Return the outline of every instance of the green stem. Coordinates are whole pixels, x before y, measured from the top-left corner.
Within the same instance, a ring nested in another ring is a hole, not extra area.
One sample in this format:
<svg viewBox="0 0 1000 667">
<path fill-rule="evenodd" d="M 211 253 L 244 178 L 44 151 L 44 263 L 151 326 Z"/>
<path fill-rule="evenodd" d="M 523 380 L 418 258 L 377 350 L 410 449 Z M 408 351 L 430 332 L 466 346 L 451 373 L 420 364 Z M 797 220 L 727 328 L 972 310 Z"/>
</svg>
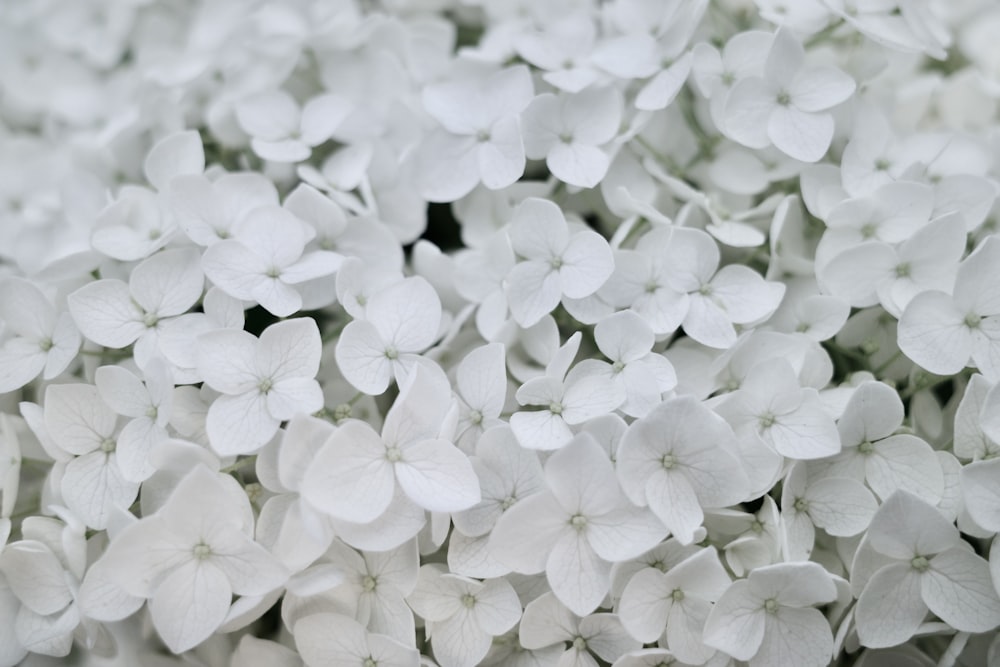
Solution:
<svg viewBox="0 0 1000 667">
<path fill-rule="evenodd" d="M 901 350 L 897 350 L 891 357 L 870 372 L 877 377 L 886 371 L 896 360 L 900 358 L 903 354 Z"/>
</svg>

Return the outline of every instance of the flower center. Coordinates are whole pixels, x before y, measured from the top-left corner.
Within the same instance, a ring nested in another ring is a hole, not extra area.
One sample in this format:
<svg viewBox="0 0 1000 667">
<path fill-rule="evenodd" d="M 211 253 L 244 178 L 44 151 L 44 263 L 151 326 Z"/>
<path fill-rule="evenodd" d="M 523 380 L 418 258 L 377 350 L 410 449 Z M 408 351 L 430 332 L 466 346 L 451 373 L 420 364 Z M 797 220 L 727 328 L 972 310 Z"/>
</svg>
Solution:
<svg viewBox="0 0 1000 667">
<path fill-rule="evenodd" d="M 780 91 L 777 96 L 776 99 L 777 104 L 783 106 L 789 106 L 791 101 L 791 95 L 786 91 Z"/>
<path fill-rule="evenodd" d="M 483 417 L 482 413 L 478 410 L 472 410 L 469 415 L 470 422 L 475 425 L 480 425 L 483 421 Z"/>
<path fill-rule="evenodd" d="M 664 469 L 669 470 L 673 469 L 677 465 L 677 460 L 673 454 L 668 453 L 663 456 L 661 460 L 661 464 Z"/>
<path fill-rule="evenodd" d="M 400 461 L 402 458 L 402 452 L 398 446 L 393 446 L 388 448 L 386 452 L 386 459 L 393 463 Z"/>
<path fill-rule="evenodd" d="M 672 590 L 671 597 L 674 602 L 679 602 L 684 600 L 685 596 L 684 592 L 679 588 Z"/>
<path fill-rule="evenodd" d="M 158 316 L 154 313 L 146 313 L 143 317 L 143 324 L 148 328 L 152 328 L 156 326 L 159 320 Z"/>
<path fill-rule="evenodd" d="M 53 346 L 53 341 L 49 338 L 43 338 L 38 343 L 39 349 L 44 352 L 48 352 Z"/>
<path fill-rule="evenodd" d="M 552 402 L 549 406 L 549 410 L 554 414 L 559 415 L 563 412 L 563 405 L 558 402 Z"/>
<path fill-rule="evenodd" d="M 375 590 L 377 586 L 378 582 L 376 577 L 370 575 L 366 575 L 362 581 L 362 587 L 363 591 L 367 592 L 371 592 Z"/>
<path fill-rule="evenodd" d="M 116 441 L 110 438 L 106 438 L 101 441 L 100 446 L 101 451 L 109 454 L 115 451 L 116 447 Z"/>
<path fill-rule="evenodd" d="M 981 316 L 975 313 L 970 312 L 965 316 L 964 321 L 965 326 L 971 329 L 975 329 L 979 327 L 982 320 Z"/>
<path fill-rule="evenodd" d="M 925 572 L 929 567 L 929 562 L 927 558 L 923 556 L 918 555 L 911 559 L 911 565 L 913 569 L 919 572 Z"/>
<path fill-rule="evenodd" d="M 461 599 L 462 603 L 465 607 L 470 609 L 474 607 L 476 603 L 476 598 L 471 594 L 464 594 Z"/>
<path fill-rule="evenodd" d="M 385 348 L 384 356 L 390 360 L 396 360 L 398 357 L 398 352 L 396 348 L 392 346 Z"/>
<path fill-rule="evenodd" d="M 505 511 L 511 507 L 516 501 L 516 497 L 512 494 L 503 499 L 500 505 L 502 510 Z"/>
<path fill-rule="evenodd" d="M 869 455 L 874 452 L 874 444 L 867 440 L 858 445 L 858 449 L 862 454 Z"/>
<path fill-rule="evenodd" d="M 211 556 L 212 552 L 211 548 L 205 543 L 201 542 L 194 547 L 192 551 L 195 558 L 199 560 L 203 560 Z"/>
<path fill-rule="evenodd" d="M 345 403 L 335 406 L 333 413 L 335 424 L 351 417 L 352 413 L 352 405 Z"/>
<path fill-rule="evenodd" d="M 584 651 L 587 647 L 587 643 L 586 639 L 581 636 L 576 636 L 573 641 L 573 648 L 579 651 Z"/>
<path fill-rule="evenodd" d="M 258 388 L 261 393 L 266 394 L 273 388 L 273 383 L 271 378 L 263 378 L 258 384 Z"/>
<path fill-rule="evenodd" d="M 776 417 L 772 412 L 767 412 L 759 417 L 759 424 L 762 429 L 767 429 L 774 425 L 776 421 Z"/>
<path fill-rule="evenodd" d="M 773 614 L 777 612 L 778 606 L 776 599 L 770 598 L 764 601 L 764 608 L 767 612 Z"/>
<path fill-rule="evenodd" d="M 809 507 L 808 501 L 804 498 L 799 498 L 795 500 L 794 505 L 795 510 L 799 512 L 807 512 Z"/>
<path fill-rule="evenodd" d="M 583 531 L 587 525 L 588 521 L 586 517 L 580 514 L 576 514 L 570 518 L 569 523 L 573 528 L 579 532 Z"/>
</svg>

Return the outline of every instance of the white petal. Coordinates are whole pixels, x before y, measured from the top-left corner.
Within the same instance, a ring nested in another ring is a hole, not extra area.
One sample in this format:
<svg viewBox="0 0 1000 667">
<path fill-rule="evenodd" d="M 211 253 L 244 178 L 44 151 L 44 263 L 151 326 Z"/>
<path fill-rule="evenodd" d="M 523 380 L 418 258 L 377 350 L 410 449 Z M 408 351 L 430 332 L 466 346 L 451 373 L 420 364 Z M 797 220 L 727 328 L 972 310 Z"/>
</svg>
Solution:
<svg viewBox="0 0 1000 667">
<path fill-rule="evenodd" d="M 831 143 L 834 131 L 834 121 L 831 115 L 823 113 L 808 113 L 790 106 L 786 107 L 778 105 L 773 109 L 767 123 L 767 135 L 777 148 L 792 158 L 805 162 L 816 162 L 824 156 Z"/>
<path fill-rule="evenodd" d="M 408 496 L 418 505 L 432 511 L 454 512 L 470 508 L 481 500 L 478 479 L 467 457 L 450 442 L 442 440 L 425 440 L 405 449 L 403 460 L 395 464 L 396 479 Z"/>
<path fill-rule="evenodd" d="M 313 378 L 319 370 L 322 344 L 319 330 L 314 319 L 306 317 L 282 321 L 267 327 L 260 336 L 255 353 L 255 364 L 259 377 L 269 378 L 274 383 L 293 378 Z"/>
<path fill-rule="evenodd" d="M 789 91 L 792 104 L 805 112 L 814 112 L 828 109 L 848 99 L 853 93 L 856 87 L 854 80 L 848 75 L 836 67 L 822 66 L 805 70 L 797 78 Z"/>
<path fill-rule="evenodd" d="M 371 297 L 366 308 L 367 319 L 376 327 L 382 340 L 393 345 L 399 352 L 420 352 L 433 343 L 438 333 L 441 317 L 441 301 L 435 289 L 421 276 L 407 278 L 380 291 Z"/>
<path fill-rule="evenodd" d="M 812 608 L 800 609 L 779 608 L 775 615 L 765 614 L 765 628 L 764 639 L 758 652 L 750 663 L 756 667 L 767 665 L 794 665 L 804 667 L 824 667 L 829 664 L 833 653 L 833 637 L 829 622 L 821 612 Z M 788 641 L 791 636 L 794 640 Z"/>
<path fill-rule="evenodd" d="M 6 548 L 0 557 L 0 571 L 5 575 L 7 584 L 21 602 L 37 614 L 48 615 L 60 611 L 72 601 L 73 597 L 66 581 L 63 565 L 52 551 L 42 543 L 34 540 L 20 540 Z"/>
<path fill-rule="evenodd" d="M 299 130 L 299 118 L 300 112 L 297 102 L 284 90 L 275 90 L 253 96 L 236 105 L 236 117 L 241 127 L 253 137 L 273 141 L 287 137 Z"/>
<path fill-rule="evenodd" d="M 835 536 L 852 536 L 864 531 L 870 523 L 878 504 L 871 492 L 862 484 L 856 480 L 844 478 L 824 478 L 810 484 L 807 492 L 809 517 L 820 527 Z"/>
<path fill-rule="evenodd" d="M 893 558 L 909 561 L 916 554 L 926 556 L 939 553 L 957 545 L 961 541 L 957 528 L 934 507 L 916 496 L 905 491 L 897 491 L 884 501 L 874 516 L 867 535 L 870 544 L 877 552 Z"/>
<path fill-rule="evenodd" d="M 844 447 L 851 447 L 864 443 L 882 439 L 890 435 L 902 424 L 904 416 L 904 406 L 897 392 L 889 386 L 879 382 L 865 382 L 855 390 L 848 402 L 838 423 L 838 427 Z"/>
<path fill-rule="evenodd" d="M 198 373 L 210 387 L 225 394 L 239 394 L 255 389 L 262 378 L 258 375 L 255 360 L 257 339 L 241 329 L 220 329 L 201 334 L 197 339 L 197 353 Z"/>
<path fill-rule="evenodd" d="M 512 315 L 519 325 L 526 328 L 535 324 L 558 305 L 561 297 L 561 283 L 558 272 L 546 263 L 539 261 L 530 261 L 517 264 L 507 276 L 506 287 L 507 299 Z"/>
<path fill-rule="evenodd" d="M 44 420 L 48 436 L 61 448 L 70 453 L 80 455 L 96 450 L 113 434 L 117 421 L 117 416 L 100 398 L 95 385 L 75 384 L 51 385 L 46 388 Z"/>
<path fill-rule="evenodd" d="M 756 654 L 764 639 L 765 629 L 765 613 L 761 601 L 751 594 L 746 580 L 738 580 L 731 585 L 714 606 L 706 621 L 704 632 L 704 640 L 707 645 L 722 651 L 740 660 L 748 660 Z"/>
<path fill-rule="evenodd" d="M 662 471 L 651 476 L 646 483 L 646 498 L 651 508 L 681 544 L 689 544 L 693 542 L 695 530 L 700 527 L 704 516 L 695 492 L 684 473 Z"/>
<path fill-rule="evenodd" d="M 416 152 L 416 182 L 421 196 L 431 202 L 450 202 L 460 199 L 469 193 L 480 181 L 478 142 L 474 136 L 455 136 L 443 129 L 427 134 Z"/>
<path fill-rule="evenodd" d="M 558 537 L 567 527 L 568 516 L 550 492 L 542 492 L 519 501 L 499 518 L 490 538 L 490 551 L 494 558 L 516 571 L 526 574 L 535 574 L 544 571 L 547 556 Z"/>
<path fill-rule="evenodd" d="M 662 572 L 655 568 L 647 568 L 633 575 L 622 593 L 617 610 L 622 623 L 631 635 L 646 643 L 655 642 L 665 630 L 672 601 L 671 597 L 672 589 L 668 589 Z"/>
<path fill-rule="evenodd" d="M 935 374 L 950 375 L 960 372 L 968 363 L 972 352 L 972 337 L 970 329 L 964 325 L 964 314 L 959 312 L 952 299 L 945 292 L 927 291 L 916 296 L 907 306 L 900 319 L 898 327 L 898 345 L 905 355 L 925 369 Z"/>
<path fill-rule="evenodd" d="M 352 420 L 341 425 L 317 454 L 302 483 L 301 492 L 304 498 L 318 509 L 341 519 L 357 523 L 369 523 L 384 512 L 392 500 L 395 484 L 395 478 L 391 464 L 385 459 L 385 447 L 380 437 L 365 423 Z M 357 502 L 357 498 L 365 498 L 365 503 Z"/>
<path fill-rule="evenodd" d="M 255 389 L 242 394 L 220 396 L 210 405 L 206 418 L 205 428 L 214 451 L 223 456 L 252 453 L 259 449 L 273 437 L 279 428 L 280 421 L 272 416 L 267 409 L 267 398 L 265 394 Z"/>
<path fill-rule="evenodd" d="M 270 268 L 265 259 L 253 251 L 240 241 L 233 239 L 228 239 L 214 244 L 207 249 L 202 258 L 202 266 L 205 273 L 212 282 L 227 294 L 237 299 L 252 300 L 254 290 L 265 278 L 266 274 Z"/>
<path fill-rule="evenodd" d="M 584 616 L 592 612 L 600 605 L 608 591 L 610 580 L 610 564 L 598 557 L 583 534 L 574 530 L 570 530 L 562 535 L 552 547 L 546 562 L 546 571 L 547 579 L 553 591 L 562 603 L 579 616 Z"/>
<path fill-rule="evenodd" d="M 22 387 L 37 377 L 44 370 L 46 363 L 46 355 L 39 347 L 37 343 L 21 338 L 17 338 L 6 341 L 0 351 L 0 393 L 5 393 L 13 391 Z"/>
<path fill-rule="evenodd" d="M 303 107 L 300 123 L 300 132 L 302 141 L 309 146 L 317 146 L 331 137 L 338 127 L 353 109 L 351 102 L 345 96 L 334 94 L 323 94 L 309 100 Z"/>
<path fill-rule="evenodd" d="M 490 130 L 490 139 L 479 144 L 476 156 L 483 184 L 487 189 L 496 190 L 506 188 L 518 180 L 524 173 L 526 161 L 519 125 L 516 117 L 509 117 L 496 122 Z"/>
<path fill-rule="evenodd" d="M 114 348 L 122 348 L 134 342 L 147 329 L 142 321 L 144 313 L 133 301 L 127 285 L 121 281 L 108 279 L 89 283 L 69 295 L 67 302 L 75 323 L 84 336 L 104 346 Z"/>
<path fill-rule="evenodd" d="M 923 599 L 932 612 L 957 630 L 964 632 L 984 632 L 995 629 L 1000 623 L 1000 599 L 990 579 L 988 562 L 964 547 L 954 547 L 930 558 L 930 568 L 921 578 L 921 588 Z"/>
<path fill-rule="evenodd" d="M 928 610 L 921 597 L 921 577 L 907 562 L 888 565 L 877 571 L 871 578 L 858 599 L 855 616 L 859 641 L 865 646 L 874 648 L 893 646 L 905 642 L 913 636 L 926 615 Z"/>
<path fill-rule="evenodd" d="M 867 458 L 866 471 L 866 478 L 873 491 L 883 499 L 887 498 L 897 489 L 904 489 L 931 503 L 938 504 L 944 491 L 944 480 L 941 467 L 931 447 L 925 441 L 910 435 L 902 434 L 879 441 L 875 446 L 875 453 Z"/>
<path fill-rule="evenodd" d="M 748 77 L 736 83 L 725 98 L 724 129 L 725 134 L 735 141 L 747 147 L 759 149 L 767 147 L 771 142 L 767 132 L 770 116 L 777 105 L 775 93 L 764 80 L 758 77 Z"/>
<path fill-rule="evenodd" d="M 144 172 L 148 181 L 158 190 L 164 190 L 171 179 L 178 176 L 202 174 L 205 166 L 205 157 L 201 139 L 198 132 L 192 129 L 168 135 L 155 144 L 144 161 Z"/>
<path fill-rule="evenodd" d="M 232 595 L 232 591 L 224 574 L 211 564 L 192 558 L 188 562 L 174 570 L 157 589 L 150 604 L 150 610 L 154 626 L 162 639 L 173 652 L 180 653 L 194 647 L 206 639 L 220 626 L 228 611 Z"/>
<path fill-rule="evenodd" d="M 990 531 L 1000 531 L 1000 460 L 992 460 L 975 462 L 965 466 L 961 471 L 961 485 L 966 510 L 975 522 L 980 526 Z"/>
<path fill-rule="evenodd" d="M 570 298 L 583 298 L 595 292 L 604 284 L 614 271 L 614 258 L 606 240 L 594 231 L 582 231 L 573 235 L 561 255 L 562 264 L 559 270 L 561 288 L 563 293 Z"/>
<path fill-rule="evenodd" d="M 568 184 L 583 188 L 591 188 L 599 184 L 606 174 L 610 164 L 610 159 L 607 153 L 601 149 L 587 144 L 561 142 L 552 147 L 546 158 L 546 163 L 553 175 Z"/>
<path fill-rule="evenodd" d="M 308 667 L 318 667 L 322 665 L 340 665 L 359 664 L 369 655 L 368 634 L 364 627 L 352 618 L 338 614 L 320 613 L 307 616 L 298 621 L 294 627 L 295 645 Z"/>
<path fill-rule="evenodd" d="M 392 377 L 392 362 L 386 355 L 386 343 L 381 340 L 377 330 L 370 322 L 356 320 L 349 323 L 342 332 L 335 349 L 337 365 L 346 380 L 359 390 L 371 395 L 381 394 L 387 389 Z"/>
<path fill-rule="evenodd" d="M 456 385 L 458 392 L 472 410 L 478 410 L 483 416 L 498 416 L 502 410 L 506 395 L 507 387 L 505 357 L 505 349 L 502 344 L 492 343 L 475 349 L 467 354 L 459 364 L 456 373 Z"/>
</svg>

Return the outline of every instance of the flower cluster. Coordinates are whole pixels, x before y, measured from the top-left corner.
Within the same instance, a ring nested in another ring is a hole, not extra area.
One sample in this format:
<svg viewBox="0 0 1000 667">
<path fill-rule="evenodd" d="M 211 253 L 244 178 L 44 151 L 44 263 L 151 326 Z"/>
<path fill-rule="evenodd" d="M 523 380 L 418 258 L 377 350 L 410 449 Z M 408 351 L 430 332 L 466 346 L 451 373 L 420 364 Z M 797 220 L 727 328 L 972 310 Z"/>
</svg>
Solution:
<svg viewBox="0 0 1000 667">
<path fill-rule="evenodd" d="M 10 0 L 0 15 L 0 667 L 50 664 L 233 667 L 567 667 L 911 665 L 999 664 L 1000 658 L 1000 79 L 1000 8 L 991 0 L 72 0 Z"/>
</svg>

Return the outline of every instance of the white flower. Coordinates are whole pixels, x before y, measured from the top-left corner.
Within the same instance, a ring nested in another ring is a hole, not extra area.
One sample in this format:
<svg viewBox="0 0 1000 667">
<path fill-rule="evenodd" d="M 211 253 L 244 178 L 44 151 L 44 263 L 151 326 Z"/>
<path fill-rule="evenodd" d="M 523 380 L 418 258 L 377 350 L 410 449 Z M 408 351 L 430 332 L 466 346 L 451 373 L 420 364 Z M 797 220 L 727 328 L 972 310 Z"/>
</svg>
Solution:
<svg viewBox="0 0 1000 667">
<path fill-rule="evenodd" d="M 821 667 L 829 663 L 833 652 L 833 637 L 829 621 L 812 606 L 832 602 L 838 595 L 831 575 L 816 562 L 776 564 L 755 569 L 744 579 L 733 582 L 712 608 L 705 623 L 704 638 L 705 643 L 755 667 L 775 665 L 796 665 L 802 667 Z"/>
<path fill-rule="evenodd" d="M 952 294 L 934 290 L 923 292 L 910 301 L 900 319 L 898 332 L 900 349 L 911 359 L 925 369 L 933 373 L 947 375 L 955 374 L 971 363 L 976 365 L 984 376 L 993 381 L 1000 379 L 1000 283 L 997 272 L 1000 267 L 1000 239 L 990 236 L 959 266 Z"/>
<path fill-rule="evenodd" d="M 153 625 L 168 647 L 177 654 L 203 642 L 221 625 L 229 610 L 233 595 L 260 595 L 281 586 L 287 578 L 287 571 L 252 538 L 253 522 L 248 498 L 233 478 L 211 472 L 201 465 L 184 477 L 158 511 L 125 528 L 111 543 L 101 559 L 111 567 L 106 574 L 128 593 L 149 599 Z"/>
<path fill-rule="evenodd" d="M 368 523 L 383 515 L 391 503 L 398 486 L 412 502 L 425 509 L 441 512 L 461 511 L 474 505 L 481 500 L 478 480 L 468 459 L 447 437 L 454 424 L 450 386 L 442 373 L 423 366 L 416 366 L 387 415 L 380 435 L 363 421 L 346 420 L 333 432 L 319 451 L 303 482 L 302 495 L 317 508 L 337 518 L 356 523 Z"/>
<path fill-rule="evenodd" d="M 168 437 L 166 428 L 171 413 L 174 384 L 169 370 L 162 359 L 154 358 L 145 368 L 143 381 L 124 368 L 116 366 L 103 366 L 97 369 L 94 380 L 99 394 L 104 402 L 120 415 L 131 418 L 118 433 L 116 451 L 118 464 L 125 479 L 134 482 L 142 482 L 155 472 L 149 457 L 154 446 Z"/>
<path fill-rule="evenodd" d="M 319 613 L 304 618 L 297 622 L 292 630 L 299 653 L 308 667 L 325 667 L 329 665 L 357 666 L 376 665 L 383 667 L 419 667 L 421 663 L 419 651 L 383 635 L 369 632 L 358 622 L 344 615 L 325 613 Z"/>
<path fill-rule="evenodd" d="M 639 641 L 628 634 L 616 614 L 598 613 L 581 616 L 572 612 L 552 593 L 544 593 L 526 606 L 519 630 L 519 639 L 524 648 L 536 650 L 554 645 L 561 649 L 569 643 L 558 660 L 558 665 L 575 665 L 581 667 L 597 667 L 598 663 L 594 655 L 607 662 L 612 662 L 625 653 L 639 648 Z"/>
<path fill-rule="evenodd" d="M 682 544 L 690 544 L 703 518 L 703 507 L 719 508 L 738 503 L 748 495 L 749 483 L 738 456 L 736 438 L 728 424 L 720 417 L 695 399 L 685 396 L 668 400 L 631 425 L 623 437 L 617 456 L 616 473 L 626 494 L 633 503 L 650 508 Z"/>
<path fill-rule="evenodd" d="M 893 646 L 910 639 L 929 610 L 957 630 L 967 632 L 985 632 L 1000 626 L 1000 598 L 990 581 L 989 565 L 963 542 L 958 530 L 935 508 L 906 491 L 897 491 L 884 502 L 873 519 L 866 538 L 870 549 L 883 558 L 876 569 L 861 580 L 852 572 L 852 586 L 863 586 L 857 601 L 855 617 L 859 641 L 869 647 Z M 854 571 L 861 561 L 860 548 Z"/>
<path fill-rule="evenodd" d="M 364 303 L 364 319 L 355 319 L 345 327 L 336 345 L 336 361 L 343 375 L 353 386 L 368 394 L 376 395 L 384 392 L 393 378 L 401 384 L 413 371 L 420 359 L 419 353 L 429 347 L 438 336 L 442 313 L 440 298 L 431 285 L 423 277 L 413 276 L 390 285 L 370 296 Z"/>
<path fill-rule="evenodd" d="M 832 535 L 845 537 L 859 534 L 867 528 L 878 506 L 875 496 L 857 479 L 837 477 L 809 478 L 807 466 L 802 462 L 795 462 L 784 479 L 781 498 L 783 550 L 787 561 L 808 561 L 815 542 L 815 526 L 822 528 Z"/>
<path fill-rule="evenodd" d="M 567 184 L 585 188 L 595 187 L 606 174 L 611 160 L 607 150 L 603 149 L 619 132 L 623 109 L 622 95 L 615 87 L 589 87 L 577 94 L 560 94 L 544 93 L 534 98 L 524 111 L 522 118 L 525 150 L 528 157 L 534 159 L 544 159 L 552 174 Z"/>
<path fill-rule="evenodd" d="M 44 428 L 53 444 L 65 453 L 73 455 L 65 464 L 59 483 L 63 501 L 88 526 L 99 529 L 107 527 L 114 508 L 125 509 L 135 500 L 139 490 L 139 483 L 129 479 L 124 475 L 117 456 L 118 415 L 102 400 L 95 385 L 78 384 L 51 385 L 45 389 Z"/>
<path fill-rule="evenodd" d="M 855 91 L 855 83 L 848 75 L 833 66 L 805 67 L 805 50 L 790 30 L 782 28 L 777 31 L 765 64 L 763 77 L 751 76 L 737 82 L 729 92 L 725 105 L 723 131 L 737 142 L 752 148 L 763 148 L 772 144 L 791 157 L 806 162 L 816 162 L 827 152 L 834 133 L 834 120 L 831 114 L 824 112 L 848 99 Z"/>
<path fill-rule="evenodd" d="M 671 364 L 663 355 L 651 352 L 655 339 L 654 332 L 642 317 L 631 311 L 622 311 L 601 320 L 594 329 L 595 342 L 603 354 L 612 362 L 608 369 L 607 379 L 612 382 L 622 382 L 627 397 L 619 409 L 631 417 L 642 417 L 660 403 L 661 396 L 675 387 L 677 383 L 676 374 Z"/>
<path fill-rule="evenodd" d="M 421 195 L 431 201 L 452 201 L 462 198 L 481 182 L 488 188 L 496 190 L 510 186 L 524 174 L 525 153 L 518 116 L 532 98 L 534 91 L 529 71 L 524 66 L 515 66 L 486 75 L 480 72 L 478 76 L 432 84 L 424 88 L 422 99 L 425 108 L 443 127 L 425 136 L 416 156 L 417 169 L 416 176 Z"/>
<path fill-rule="evenodd" d="M 222 329 L 202 334 L 198 338 L 198 369 L 206 384 L 224 394 L 211 403 L 206 419 L 206 430 L 213 449 L 223 456 L 255 452 L 274 436 L 281 422 L 291 419 L 295 414 L 317 412 L 323 405 L 323 394 L 315 377 L 319 368 L 321 353 L 321 339 L 315 320 L 308 318 L 297 318 L 276 323 L 264 330 L 259 339 L 242 330 Z"/>
<path fill-rule="evenodd" d="M 551 456 L 545 464 L 545 477 L 548 488 L 519 501 L 499 518 L 490 538 L 490 551 L 495 558 L 517 572 L 532 574 L 544 571 L 551 588 L 561 602 L 578 615 L 587 615 L 598 607 L 609 590 L 610 563 L 633 558 L 662 540 L 667 531 L 651 512 L 634 507 L 623 494 L 615 478 L 611 462 L 589 434 L 580 434 L 573 441 Z"/>
<path fill-rule="evenodd" d="M 308 159 L 312 149 L 329 139 L 352 110 L 352 104 L 344 97 L 333 94 L 326 94 L 313 97 L 302 108 L 288 92 L 279 89 L 258 94 L 241 101 L 236 108 L 236 115 L 240 125 L 252 137 L 251 145 L 255 153 L 263 159 L 278 162 L 298 162 Z"/>
<path fill-rule="evenodd" d="M 0 347 L 0 395 L 20 388 L 41 374 L 47 380 L 54 378 L 65 370 L 75 358 L 81 342 L 81 336 L 68 312 L 58 312 L 39 287 L 29 280 L 15 277 L 9 277 L 0 282 L 0 319 L 6 326 L 4 331 L 14 334 L 3 341 Z"/>
<path fill-rule="evenodd" d="M 594 293 L 608 278 L 614 269 L 614 260 L 606 239 L 591 230 L 571 231 L 559 206 L 550 201 L 532 197 L 521 203 L 515 211 L 508 231 L 513 251 L 523 259 L 512 268 L 507 276 L 506 295 L 513 317 L 521 327 L 531 327 L 557 306 L 564 295 L 571 298 L 582 298 Z"/>
<path fill-rule="evenodd" d="M 339 268 L 342 258 L 339 254 L 324 250 L 305 251 L 306 244 L 315 236 L 315 230 L 284 209 L 274 205 L 265 205 L 253 209 L 232 226 L 233 238 L 218 241 L 207 248 L 202 258 L 202 267 L 210 280 L 234 298 L 257 302 L 274 315 L 286 317 L 302 309 L 302 296 L 294 286 L 310 280 L 332 274 Z"/>
<path fill-rule="evenodd" d="M 407 602 L 425 621 L 435 657 L 441 667 L 461 667 L 478 664 L 489 650 L 493 638 L 506 632 L 516 625 L 521 616 L 521 605 L 515 592 L 507 580 L 500 578 L 487 579 L 481 582 L 445 572 L 433 565 L 425 565 L 420 570 L 416 587 L 407 597 Z"/>
<path fill-rule="evenodd" d="M 815 464 L 817 470 L 822 470 L 822 476 L 845 477 L 867 482 L 868 486 L 884 501 L 898 489 L 906 490 L 932 503 L 938 503 L 944 494 L 945 484 L 941 466 L 929 444 L 914 435 L 896 432 L 903 424 L 904 406 L 897 392 L 880 382 L 865 382 L 855 390 L 848 402 L 838 423 L 842 451 L 835 457 Z"/>
<path fill-rule="evenodd" d="M 617 607 L 622 623 L 631 635 L 644 642 L 653 642 L 664 636 L 668 647 L 678 659 L 694 664 L 703 663 L 716 652 L 704 644 L 702 638 L 704 624 L 712 605 L 721 597 L 731 584 L 731 579 L 724 569 L 714 548 L 701 549 L 665 571 L 649 567 L 636 573 L 625 587 Z"/>
<path fill-rule="evenodd" d="M 134 343 L 134 358 L 141 369 L 157 353 L 159 344 L 159 330 L 173 318 L 186 313 L 202 295 L 205 280 L 200 267 L 198 253 L 190 249 L 173 249 L 158 253 L 140 263 L 132 270 L 128 284 L 118 279 L 103 279 L 88 283 L 68 296 L 68 308 L 80 331 L 89 339 L 105 347 L 120 349 Z"/>
</svg>

